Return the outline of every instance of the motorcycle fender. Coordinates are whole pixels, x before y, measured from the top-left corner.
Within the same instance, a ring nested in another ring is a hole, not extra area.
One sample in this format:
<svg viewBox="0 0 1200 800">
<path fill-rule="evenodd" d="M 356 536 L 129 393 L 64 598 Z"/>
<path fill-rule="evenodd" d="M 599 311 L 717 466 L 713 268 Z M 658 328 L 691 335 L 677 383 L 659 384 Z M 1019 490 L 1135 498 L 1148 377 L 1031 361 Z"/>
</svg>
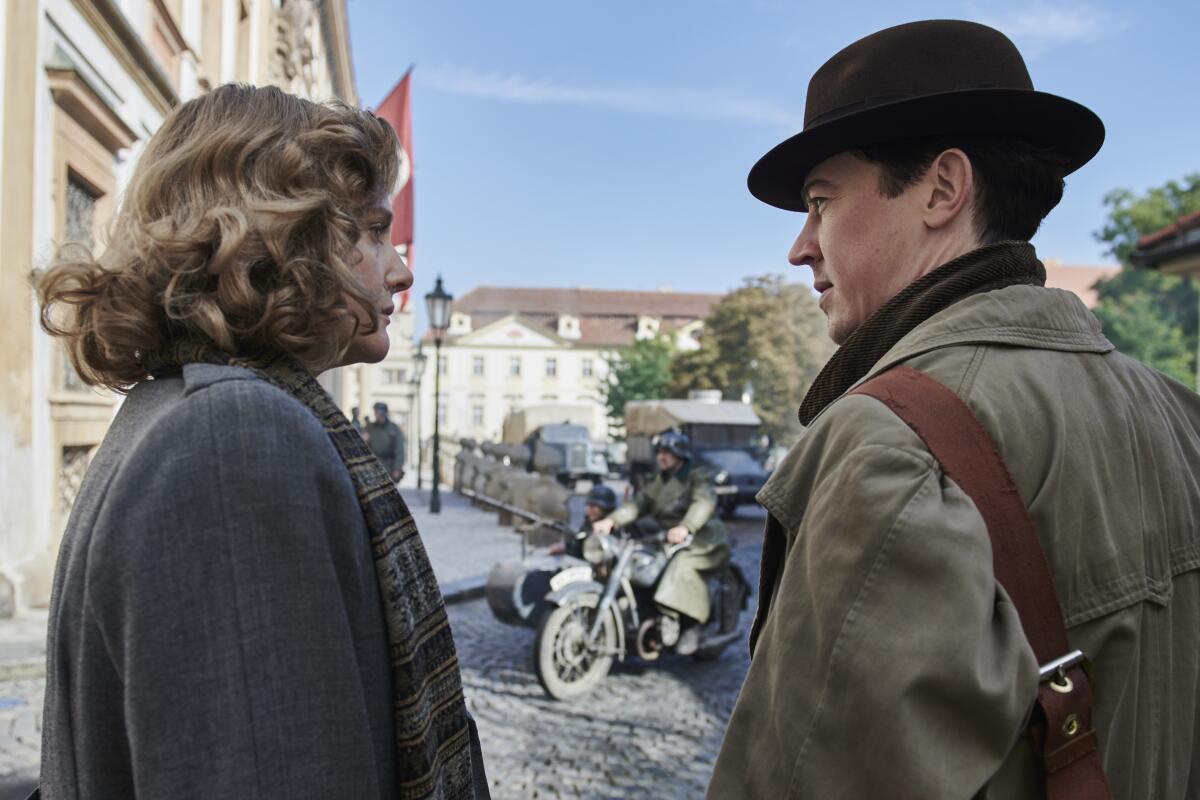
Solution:
<svg viewBox="0 0 1200 800">
<path fill-rule="evenodd" d="M 593 594 L 598 598 L 602 596 L 604 591 L 604 586 L 596 581 L 585 580 L 571 582 L 562 588 L 547 595 L 544 600 L 548 603 L 555 606 L 563 606 L 573 601 L 581 594 Z"/>
<path fill-rule="evenodd" d="M 591 595 L 585 602 L 589 607 L 595 607 L 604 593 L 604 585 L 594 581 L 578 581 L 569 584 L 561 589 L 546 596 L 545 602 L 555 606 L 563 606 L 578 599 Z M 617 635 L 617 647 L 620 654 L 619 658 L 623 660 L 626 649 L 625 625 L 618 607 L 615 602 L 610 609 L 615 624 Z"/>
</svg>

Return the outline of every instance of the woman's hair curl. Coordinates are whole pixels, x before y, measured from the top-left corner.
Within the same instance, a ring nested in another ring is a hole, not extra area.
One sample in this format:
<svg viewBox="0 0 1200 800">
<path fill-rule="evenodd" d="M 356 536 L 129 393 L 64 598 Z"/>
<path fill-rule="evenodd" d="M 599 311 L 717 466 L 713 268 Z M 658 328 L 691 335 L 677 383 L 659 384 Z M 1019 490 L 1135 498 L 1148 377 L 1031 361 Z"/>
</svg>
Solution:
<svg viewBox="0 0 1200 800">
<path fill-rule="evenodd" d="M 399 170 L 398 144 L 391 126 L 367 112 L 338 103 L 316 104 L 268 86 L 226 85 L 182 105 L 164 122 L 141 156 L 107 236 L 107 247 L 97 259 L 80 246 L 63 246 L 53 264 L 35 279 L 42 305 L 41 324 L 48 333 L 63 338 L 74 368 L 85 383 L 123 391 L 147 376 L 150 365 L 168 362 L 183 347 L 210 348 L 236 356 L 284 351 L 318 371 L 338 363 L 359 331 L 358 317 L 377 320 L 376 299 L 352 272 L 363 216 L 392 192 Z"/>
</svg>

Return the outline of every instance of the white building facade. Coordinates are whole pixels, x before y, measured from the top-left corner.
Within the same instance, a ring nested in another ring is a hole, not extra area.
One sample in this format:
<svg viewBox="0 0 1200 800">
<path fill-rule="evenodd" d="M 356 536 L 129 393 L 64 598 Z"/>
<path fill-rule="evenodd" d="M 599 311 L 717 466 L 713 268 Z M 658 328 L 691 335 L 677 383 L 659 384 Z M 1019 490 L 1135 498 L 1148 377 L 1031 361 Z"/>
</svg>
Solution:
<svg viewBox="0 0 1200 800">
<path fill-rule="evenodd" d="M 593 439 L 607 440 L 607 417 L 602 388 L 608 377 L 610 359 L 637 340 L 662 335 L 671 336 L 679 349 L 695 349 L 704 318 L 722 295 L 693 293 L 487 287 L 478 287 L 455 300 L 448 330 L 442 344 L 440 430 L 444 443 L 466 436 L 481 441 L 499 441 L 505 417 L 513 410 L 544 404 L 584 405 L 591 409 Z M 434 421 L 434 341 L 428 332 L 421 343 L 430 361 L 420 387 L 420 434 L 428 449 Z"/>
<path fill-rule="evenodd" d="M 0 614 L 15 606 L 46 604 L 61 532 L 92 453 L 106 431 L 120 398 L 84 387 L 72 371 L 59 345 L 41 332 L 29 281 L 30 271 L 49 262 L 58 243 L 74 239 L 103 247 L 101 233 L 118 206 L 122 191 L 147 140 L 176 105 L 219 84 L 235 81 L 277 85 L 312 99 L 338 98 L 357 103 L 350 57 L 345 0 L 1 0 L 6 6 L 0 25 L 0 71 L 4 88 L 0 116 L 0 383 Z"/>
</svg>

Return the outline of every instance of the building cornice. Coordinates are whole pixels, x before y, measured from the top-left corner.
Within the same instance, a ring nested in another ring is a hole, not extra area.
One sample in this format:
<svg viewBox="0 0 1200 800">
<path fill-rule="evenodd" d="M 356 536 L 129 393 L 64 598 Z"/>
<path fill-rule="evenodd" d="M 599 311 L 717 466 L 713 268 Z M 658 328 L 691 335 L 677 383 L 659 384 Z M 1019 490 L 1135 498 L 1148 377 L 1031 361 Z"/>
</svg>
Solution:
<svg viewBox="0 0 1200 800">
<path fill-rule="evenodd" d="M 53 66 L 46 69 L 50 91 L 55 103 L 66 112 L 111 153 L 131 146 L 137 140 L 137 135 L 99 95 L 87 81 L 74 68 Z"/>
<path fill-rule="evenodd" d="M 73 4 L 141 89 L 149 101 L 164 116 L 179 103 L 179 98 L 169 79 L 133 28 L 114 0 L 73 0 Z"/>
</svg>

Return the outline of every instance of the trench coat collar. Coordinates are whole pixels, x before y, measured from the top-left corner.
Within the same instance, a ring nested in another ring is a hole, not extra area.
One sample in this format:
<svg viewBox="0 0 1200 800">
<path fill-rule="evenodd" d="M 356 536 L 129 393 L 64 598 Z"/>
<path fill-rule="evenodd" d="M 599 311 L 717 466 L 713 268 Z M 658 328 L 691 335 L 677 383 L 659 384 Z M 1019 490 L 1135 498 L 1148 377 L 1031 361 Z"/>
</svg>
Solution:
<svg viewBox="0 0 1200 800">
<path fill-rule="evenodd" d="M 1052 351 L 1102 353 L 1113 351 L 1115 347 L 1103 334 L 1101 324 L 1077 296 L 1068 291 L 1037 286 L 1017 285 L 968 297 L 935 314 L 908 333 L 875 363 L 866 375 L 849 388 L 842 398 L 862 384 L 890 368 L 922 354 L 948 347 L 990 344 Z M 835 403 L 831 404 L 813 419 L 813 424 Z"/>
<path fill-rule="evenodd" d="M 847 392 L 894 366 L 930 351 L 964 345 L 997 345 L 1069 352 L 1108 353 L 1116 348 L 1103 334 L 1099 321 L 1073 293 L 1036 286 L 1017 285 L 968 297 L 934 315 L 913 329 L 875 363 L 865 376 L 851 387 Z M 794 482 L 806 434 L 843 398 L 845 393 L 819 413 L 755 498 L 786 531 L 796 530 L 804 511 L 789 488 Z"/>
</svg>

